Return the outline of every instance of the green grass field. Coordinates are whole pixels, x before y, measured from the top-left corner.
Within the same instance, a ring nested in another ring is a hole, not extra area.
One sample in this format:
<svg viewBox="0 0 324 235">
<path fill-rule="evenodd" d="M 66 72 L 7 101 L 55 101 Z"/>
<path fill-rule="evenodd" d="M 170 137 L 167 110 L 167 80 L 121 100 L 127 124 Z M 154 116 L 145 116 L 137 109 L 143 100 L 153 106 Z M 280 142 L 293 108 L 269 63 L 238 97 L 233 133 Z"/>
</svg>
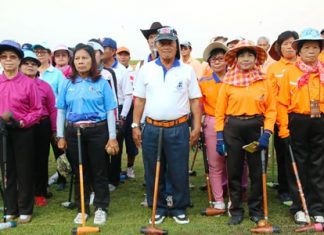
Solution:
<svg viewBox="0 0 324 235">
<path fill-rule="evenodd" d="M 141 206 L 140 203 L 143 199 L 144 187 L 142 186 L 143 180 L 143 169 L 141 156 L 139 155 L 136 160 L 136 179 L 132 180 L 128 180 L 115 191 L 111 193 L 111 200 L 107 223 L 101 227 L 101 234 L 126 235 L 130 235 L 139 234 L 139 230 L 141 226 L 148 226 L 148 220 L 150 216 L 150 210 Z M 203 164 L 201 152 L 198 153 L 195 169 L 198 173 L 196 177 L 190 177 L 190 181 L 197 187 L 191 191 L 191 196 L 194 207 L 188 209 L 188 215 L 190 219 L 190 224 L 186 225 L 179 225 L 174 222 L 172 218 L 167 218 L 163 224 L 158 227 L 169 230 L 169 234 L 182 235 L 237 234 L 250 234 L 249 229 L 256 225 L 248 219 L 246 210 L 244 222 L 240 225 L 236 226 L 227 226 L 228 216 L 214 217 L 204 217 L 200 215 L 200 210 L 208 205 L 207 193 L 199 190 L 199 186 L 205 182 L 203 170 Z M 23 225 L 19 225 L 15 228 L 0 231 L 0 234 L 20 235 L 25 234 L 41 235 L 64 234 L 71 234 L 71 230 L 74 226 L 73 221 L 76 211 L 63 208 L 60 204 L 68 199 L 68 187 L 62 192 L 56 192 L 56 185 L 52 185 L 51 190 L 54 194 L 53 198 L 49 200 L 49 204 L 45 207 L 35 207 L 33 221 L 29 224 Z M 270 223 L 281 226 L 282 234 L 292 234 L 296 226 L 289 214 L 288 207 L 279 204 L 279 200 L 276 197 L 276 191 L 268 188 Z M 50 173 L 54 173 L 54 161 L 52 156 L 50 162 Z M 86 224 L 93 227 L 93 216 L 92 215 Z M 271 168 L 271 159 L 268 164 Z M 122 165 L 125 166 L 125 160 Z"/>
</svg>

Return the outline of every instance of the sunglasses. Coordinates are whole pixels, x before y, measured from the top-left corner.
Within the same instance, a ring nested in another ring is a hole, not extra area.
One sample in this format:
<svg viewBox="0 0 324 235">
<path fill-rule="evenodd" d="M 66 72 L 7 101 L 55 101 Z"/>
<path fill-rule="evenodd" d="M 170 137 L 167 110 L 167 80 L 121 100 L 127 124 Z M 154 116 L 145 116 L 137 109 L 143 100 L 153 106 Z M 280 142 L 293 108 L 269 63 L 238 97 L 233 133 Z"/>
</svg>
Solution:
<svg viewBox="0 0 324 235">
<path fill-rule="evenodd" d="M 0 58 L 0 60 L 7 60 L 5 59 L 13 60 L 17 60 L 18 58 L 18 56 L 14 55 L 1 55 Z"/>
</svg>

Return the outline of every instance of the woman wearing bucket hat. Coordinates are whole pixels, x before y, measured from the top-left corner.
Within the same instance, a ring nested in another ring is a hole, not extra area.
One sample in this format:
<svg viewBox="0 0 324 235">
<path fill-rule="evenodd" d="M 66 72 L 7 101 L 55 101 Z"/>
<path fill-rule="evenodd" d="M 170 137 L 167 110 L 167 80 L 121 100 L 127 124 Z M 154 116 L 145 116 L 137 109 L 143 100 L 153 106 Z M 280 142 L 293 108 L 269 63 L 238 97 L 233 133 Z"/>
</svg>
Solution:
<svg viewBox="0 0 324 235">
<path fill-rule="evenodd" d="M 262 204 L 262 183 L 261 176 L 262 172 L 261 163 L 260 150 L 267 149 L 270 135 L 271 135 L 276 117 L 275 99 L 272 94 L 272 89 L 270 81 L 265 79 L 260 71 L 260 67 L 266 59 L 267 55 L 263 49 L 246 40 L 242 40 L 232 49 L 225 54 L 225 60 L 230 67 L 223 80 L 223 84 L 219 92 L 216 108 L 216 123 L 215 128 L 217 132 L 217 142 L 216 149 L 219 154 L 228 156 L 226 163 L 227 167 L 231 205 L 229 209 L 231 217 L 228 223 L 230 225 L 240 224 L 243 220 L 243 211 L 241 192 L 241 184 L 243 168 L 245 157 L 248 164 L 251 183 L 251 188 L 248 203 L 250 219 L 256 223 L 263 217 Z M 242 148 L 245 145 L 249 144 L 254 141 L 258 141 L 258 145 L 254 153 L 245 152 Z M 260 134 L 261 127 L 264 127 L 264 132 Z"/>
<path fill-rule="evenodd" d="M 293 66 L 297 58 L 296 52 L 292 45 L 293 41 L 299 38 L 297 32 L 293 31 L 284 31 L 279 35 L 277 40 L 273 43 L 270 49 L 269 54 L 276 62 L 270 65 L 267 72 L 267 78 L 271 81 L 273 85 L 274 93 L 277 97 L 279 90 L 279 85 L 284 76 L 285 71 L 287 71 L 291 65 Z M 278 195 L 280 200 L 282 204 L 290 206 L 292 203 L 289 193 L 287 174 L 287 169 L 289 169 L 288 162 L 289 157 L 287 153 L 285 144 L 281 140 L 278 135 L 278 125 L 275 125 L 274 134 L 274 144 L 276 152 L 277 167 L 278 175 L 278 181 L 279 185 L 278 190 Z"/>
<path fill-rule="evenodd" d="M 47 201 L 45 197 L 47 195 L 48 175 L 48 162 L 50 147 L 50 143 L 52 135 L 56 132 L 56 118 L 57 112 L 55 106 L 55 97 L 53 92 L 50 86 L 47 82 L 43 81 L 38 78 L 38 68 L 41 64 L 35 54 L 31 51 L 24 51 L 24 57 L 21 62 L 21 66 L 20 68 L 21 72 L 30 78 L 33 79 L 37 86 L 42 106 L 42 111 L 40 121 L 35 126 L 35 142 L 34 165 L 35 194 L 35 206 L 43 206 L 47 205 Z"/>
<path fill-rule="evenodd" d="M 216 133 L 214 129 L 215 121 L 215 113 L 217 98 L 222 82 L 224 76 L 226 72 L 226 63 L 224 59 L 224 55 L 228 49 L 225 45 L 219 42 L 212 42 L 205 48 L 203 55 L 204 60 L 209 64 L 211 71 L 203 75 L 199 82 L 200 90 L 201 88 L 202 97 L 201 102 L 203 107 L 204 119 L 203 132 L 204 132 L 207 151 L 209 170 L 209 175 L 212 192 L 214 200 L 214 208 L 224 210 L 225 206 L 223 195 L 223 191 L 222 182 L 224 178 L 226 178 L 225 158 L 220 156 L 215 150 L 216 142 Z"/>
<path fill-rule="evenodd" d="M 299 171 L 299 175 L 307 202 L 309 213 L 313 218 L 316 223 L 324 223 L 324 156 L 324 87 L 324 65 L 317 59 L 323 47 L 323 43 L 324 39 L 320 37 L 319 33 L 316 29 L 307 28 L 300 33 L 300 38 L 294 41 L 292 45 L 300 59 L 286 72 L 280 84 L 280 88 L 278 96 L 278 109 L 279 135 L 286 143 L 291 145 Z M 306 218 L 301 203 L 293 174 L 289 171 L 288 179 L 293 203 L 289 211 L 294 215 L 295 223 L 307 223 Z"/>
<path fill-rule="evenodd" d="M 30 78 L 19 72 L 19 66 L 24 55 L 18 43 L 10 40 L 5 40 L 0 43 L 0 61 L 3 67 L 4 71 L 0 76 L 0 108 L 1 120 L 6 122 L 7 133 L 6 138 L 7 157 L 3 155 L 3 146 L 2 142 L 0 154 L 2 160 L 6 157 L 6 162 L 7 170 L 6 174 L 7 186 L 5 190 L 5 199 L 7 210 L 6 218 L 8 222 L 19 216 L 18 223 L 26 223 L 30 222 L 33 214 L 34 197 L 33 184 L 34 186 L 33 175 L 34 127 L 39 120 L 41 115 L 41 104 L 36 85 Z"/>
</svg>

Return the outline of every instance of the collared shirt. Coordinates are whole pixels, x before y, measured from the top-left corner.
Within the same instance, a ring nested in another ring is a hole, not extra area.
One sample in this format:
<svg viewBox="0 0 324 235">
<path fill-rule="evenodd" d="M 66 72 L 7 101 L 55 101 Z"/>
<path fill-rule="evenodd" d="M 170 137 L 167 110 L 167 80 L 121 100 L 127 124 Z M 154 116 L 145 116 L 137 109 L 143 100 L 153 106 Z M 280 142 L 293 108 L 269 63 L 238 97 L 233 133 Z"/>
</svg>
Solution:
<svg viewBox="0 0 324 235">
<path fill-rule="evenodd" d="M 194 69 L 197 79 L 200 79 L 202 75 L 203 69 L 202 65 L 201 64 L 198 60 L 193 58 L 190 56 L 188 60 L 185 63 L 182 58 L 182 61 L 183 63 L 188 64 Z"/>
<path fill-rule="evenodd" d="M 163 66 L 159 58 L 145 65 L 140 69 L 138 77 L 135 82 L 134 92 L 133 95 L 142 98 L 146 98 L 145 109 L 145 115 L 156 120 L 174 120 L 180 118 L 180 117 L 190 113 L 190 99 L 200 98 L 201 94 L 195 74 L 192 68 L 176 59 L 175 60 L 173 66 L 168 70 Z"/>
<path fill-rule="evenodd" d="M 279 88 L 280 80 L 282 80 L 284 76 L 284 74 L 287 70 L 289 67 L 293 65 L 293 63 L 281 57 L 282 58 L 278 61 L 270 65 L 268 69 L 266 77 L 271 81 L 275 95 L 277 95 L 279 91 Z"/>
<path fill-rule="evenodd" d="M 320 83 L 319 74 L 311 73 L 309 79 L 308 84 L 302 86 L 298 89 L 297 80 L 304 74 L 296 65 L 290 67 L 285 74 L 280 84 L 280 88 L 278 96 L 278 103 L 277 107 L 278 111 L 279 133 L 280 137 L 284 138 L 289 136 L 288 121 L 288 113 L 296 113 L 301 114 L 310 115 L 310 100 L 320 100 L 320 109 L 321 113 L 324 113 L 324 85 Z"/>
<path fill-rule="evenodd" d="M 215 111 L 216 107 L 217 97 L 219 93 L 219 90 L 222 84 L 221 80 L 216 81 L 213 76 L 218 76 L 214 73 L 207 77 L 202 77 L 199 82 L 200 90 L 201 88 L 202 97 L 201 101 L 203 105 L 204 113 L 210 116 L 215 116 Z"/>
<path fill-rule="evenodd" d="M 31 79 L 19 72 L 14 78 L 10 79 L 7 78 L 4 73 L 0 75 L 0 115 L 4 112 L 12 112 L 14 118 L 19 121 L 22 120 L 25 128 L 29 127 L 35 124 L 40 120 L 41 114 L 42 109 L 39 94 L 35 82 Z"/>
<path fill-rule="evenodd" d="M 57 98 L 58 95 L 61 89 L 61 87 L 63 83 L 65 80 L 65 78 L 62 72 L 56 68 L 51 65 L 42 73 L 41 73 L 39 78 L 44 81 L 45 81 L 51 86 L 56 98 Z"/>
<path fill-rule="evenodd" d="M 272 86 L 270 80 L 265 79 L 263 80 L 259 80 L 252 83 L 246 87 L 233 86 L 228 84 L 223 84 L 220 89 L 217 101 L 215 114 L 216 120 L 215 131 L 223 131 L 225 123 L 225 116 L 239 116 L 246 115 L 250 116 L 257 115 L 264 115 L 264 129 L 273 130 L 277 115 L 276 108 L 275 96 L 273 94 Z"/>
<path fill-rule="evenodd" d="M 49 117 L 51 126 L 51 129 L 54 133 L 56 130 L 56 122 L 57 110 L 55 107 L 55 96 L 52 89 L 48 83 L 37 78 L 36 77 L 35 82 L 37 86 L 42 106 L 41 118 L 42 117 Z"/>
<path fill-rule="evenodd" d="M 117 103 L 113 95 L 111 88 L 106 80 L 102 78 L 94 82 L 89 78 L 84 79 L 78 76 L 73 84 L 71 80 L 66 80 L 62 87 L 62 90 L 58 97 L 57 102 L 56 108 L 66 110 L 66 119 L 71 122 L 86 121 L 90 121 L 99 122 L 107 119 L 107 112 L 116 108 L 117 107 Z"/>
</svg>

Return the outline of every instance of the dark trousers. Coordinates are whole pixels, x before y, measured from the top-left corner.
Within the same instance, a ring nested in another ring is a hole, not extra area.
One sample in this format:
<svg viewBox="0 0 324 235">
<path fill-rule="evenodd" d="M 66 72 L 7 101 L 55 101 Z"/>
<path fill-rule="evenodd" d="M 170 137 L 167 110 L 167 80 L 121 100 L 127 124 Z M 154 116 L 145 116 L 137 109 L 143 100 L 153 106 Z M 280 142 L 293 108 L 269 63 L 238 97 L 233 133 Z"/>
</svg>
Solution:
<svg viewBox="0 0 324 235">
<path fill-rule="evenodd" d="M 324 215 L 324 118 L 323 113 L 321 118 L 312 118 L 308 115 L 296 114 L 289 114 L 289 126 L 292 143 L 293 152 L 298 169 L 299 175 L 306 199 L 310 215 L 314 216 L 319 215 Z M 290 210 L 293 214 L 302 209 L 302 207 L 296 183 L 296 180 L 291 169 L 288 177 L 290 189 L 292 194 L 293 204 Z M 289 162 L 291 166 L 291 161 L 289 157 Z"/>
<path fill-rule="evenodd" d="M 84 182 L 85 204 L 86 212 L 90 214 L 89 202 L 91 189 L 95 192 L 95 196 L 93 204 L 97 208 L 101 208 L 105 210 L 108 208 L 110 196 L 108 188 L 108 157 L 105 149 L 108 139 L 108 129 L 107 125 L 94 127 L 81 129 L 81 143 L 82 159 Z M 80 201 L 79 161 L 78 145 L 76 131 L 77 133 L 77 128 L 73 127 L 67 127 L 66 132 L 68 151 L 69 152 L 68 157 L 75 174 L 75 201 L 80 211 L 81 206 Z"/>
<path fill-rule="evenodd" d="M 133 121 L 133 109 L 134 109 L 133 105 L 132 105 L 128 114 L 126 118 L 126 122 L 124 126 L 124 133 L 126 149 L 127 156 L 128 162 L 128 166 L 126 167 L 130 167 L 134 165 L 134 161 L 137 154 L 138 156 L 138 149 L 135 144 L 132 135 L 132 130 L 131 125 Z"/>
<path fill-rule="evenodd" d="M 228 156 L 226 163 L 227 164 L 228 182 L 231 204 L 230 212 L 233 216 L 238 215 L 243 215 L 244 212 L 242 204 L 242 190 L 241 186 L 244 162 L 246 158 L 249 170 L 249 175 L 251 183 L 251 187 L 248 200 L 249 214 L 251 216 L 263 216 L 262 203 L 262 172 L 261 157 L 260 150 L 251 154 L 242 149 L 243 146 L 257 140 L 260 136 L 260 129 L 263 124 L 263 117 L 258 117 L 247 120 L 243 120 L 233 117 L 228 117 L 224 130 L 224 139 Z"/>
<path fill-rule="evenodd" d="M 288 193 L 289 192 L 288 185 L 287 172 L 289 169 L 288 157 L 290 157 L 286 154 L 288 154 L 287 148 L 285 144 L 282 140 L 278 135 L 278 127 L 279 126 L 275 125 L 274 138 L 274 145 L 276 153 L 277 168 L 278 176 L 278 182 L 279 186 L 278 190 L 278 194 Z"/>
<path fill-rule="evenodd" d="M 20 129 L 12 129 L 8 128 L 7 145 L 7 154 L 6 159 L 7 171 L 6 175 L 7 181 L 7 187 L 5 190 L 5 195 L 7 206 L 7 215 L 30 215 L 33 213 L 34 199 L 34 187 L 33 174 L 34 164 L 33 160 L 34 150 L 34 130 L 33 126 L 28 128 Z M 1 152 L 0 150 L 2 173 L 3 171 L 3 144 L 1 140 Z"/>
<path fill-rule="evenodd" d="M 182 124 L 169 128 L 164 128 L 162 144 L 161 167 L 160 174 L 158 199 L 157 204 L 157 214 L 166 215 L 169 213 L 172 215 L 176 215 L 183 214 L 190 203 L 188 166 L 189 156 L 189 128 L 187 123 L 182 123 Z M 142 144 L 143 158 L 145 172 L 146 190 L 148 205 L 152 208 L 153 200 L 153 195 L 158 146 L 159 127 L 154 126 L 146 123 L 146 124 L 143 130 Z M 172 188 L 173 208 L 167 208 L 166 195 L 167 197 L 166 189 L 166 177 Z"/>
<path fill-rule="evenodd" d="M 45 119 L 41 120 L 39 124 L 35 125 L 35 147 L 34 164 L 35 168 L 34 170 L 35 192 L 35 196 L 46 196 L 47 192 L 48 178 L 48 165 L 49 155 L 51 136 L 52 135 L 50 122 L 49 117 Z"/>
<path fill-rule="evenodd" d="M 56 140 L 53 138 L 51 138 L 51 144 L 54 155 L 56 160 L 57 160 L 58 157 L 64 153 L 64 151 L 58 148 L 57 145 Z M 66 180 L 64 176 L 63 176 L 57 171 L 59 178 L 58 176 L 57 184 L 64 183 L 65 185 L 66 181 Z"/>
</svg>

